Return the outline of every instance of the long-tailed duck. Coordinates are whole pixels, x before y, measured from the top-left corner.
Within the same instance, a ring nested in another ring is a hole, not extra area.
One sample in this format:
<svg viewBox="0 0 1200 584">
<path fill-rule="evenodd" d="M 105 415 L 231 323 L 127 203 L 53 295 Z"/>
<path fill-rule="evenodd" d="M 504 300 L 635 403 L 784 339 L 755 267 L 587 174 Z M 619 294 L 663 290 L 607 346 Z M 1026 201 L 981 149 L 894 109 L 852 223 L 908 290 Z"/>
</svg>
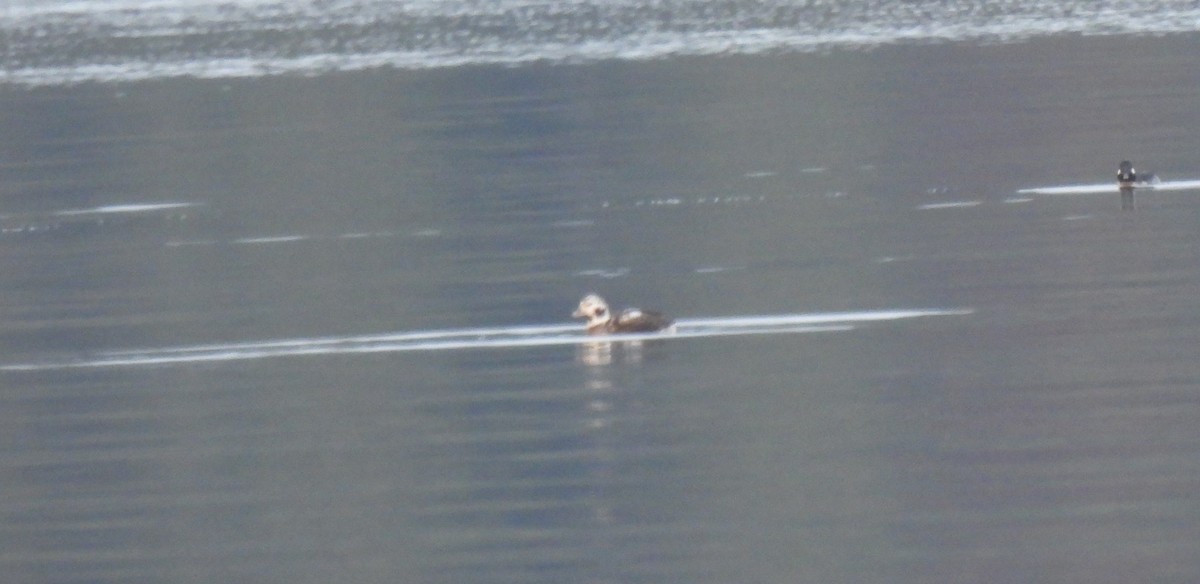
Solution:
<svg viewBox="0 0 1200 584">
<path fill-rule="evenodd" d="M 593 334 L 665 331 L 673 327 L 673 321 L 660 313 L 632 308 L 626 308 L 614 314 L 610 310 L 608 305 L 603 298 L 595 294 L 589 294 L 580 301 L 578 309 L 572 314 L 573 318 L 587 318 L 587 333 Z"/>
<path fill-rule="evenodd" d="M 1153 174 L 1147 173 L 1139 176 L 1134 167 L 1131 161 L 1126 160 L 1120 162 L 1117 174 L 1118 185 L 1122 188 L 1131 188 L 1139 184 L 1153 184 L 1160 180 Z"/>
</svg>

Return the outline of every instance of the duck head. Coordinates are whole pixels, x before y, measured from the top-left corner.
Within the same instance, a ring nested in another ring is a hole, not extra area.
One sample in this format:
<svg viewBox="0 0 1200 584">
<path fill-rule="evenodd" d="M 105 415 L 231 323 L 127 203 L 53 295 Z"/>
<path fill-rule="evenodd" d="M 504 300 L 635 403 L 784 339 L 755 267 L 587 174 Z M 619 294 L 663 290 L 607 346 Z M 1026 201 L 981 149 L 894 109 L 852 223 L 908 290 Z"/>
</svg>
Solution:
<svg viewBox="0 0 1200 584">
<path fill-rule="evenodd" d="M 1130 161 L 1126 160 L 1120 162 L 1117 174 L 1118 181 L 1122 183 L 1132 183 L 1136 181 L 1137 176 L 1133 165 Z"/>
<path fill-rule="evenodd" d="M 581 300 L 578 307 L 571 315 L 576 318 L 583 318 L 587 319 L 587 328 L 592 328 L 605 325 L 610 322 L 612 317 L 608 306 L 604 299 L 598 295 L 594 294 L 589 294 Z"/>
</svg>

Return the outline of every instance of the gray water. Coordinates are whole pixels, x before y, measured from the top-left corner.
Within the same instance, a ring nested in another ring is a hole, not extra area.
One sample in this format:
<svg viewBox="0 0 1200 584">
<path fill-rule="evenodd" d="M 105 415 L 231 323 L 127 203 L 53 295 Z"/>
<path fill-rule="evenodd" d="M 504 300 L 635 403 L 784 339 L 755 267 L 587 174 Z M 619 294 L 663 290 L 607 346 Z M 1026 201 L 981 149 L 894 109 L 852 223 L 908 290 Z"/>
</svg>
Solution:
<svg viewBox="0 0 1200 584">
<path fill-rule="evenodd" d="M 4 83 L 37 86 L 99 81 L 128 81 L 183 76 L 221 78 L 290 74 L 317 75 L 329 72 L 381 68 L 422 69 L 484 64 L 587 63 L 609 60 L 649 60 L 682 55 L 716 55 L 819 51 L 947 42 L 994 43 L 1057 35 L 1156 35 L 1195 32 L 1200 26 L 1200 6 L 1192 0 L 853 0 L 490 0 L 201 0 L 10 0 L 0 11 L 0 32 L 5 40 L 0 78 Z"/>
<path fill-rule="evenodd" d="M 35 76 L 0 87 L 0 267 L 7 283 L 0 308 L 0 572 L 5 582 L 428 582 L 432 583 L 1189 582 L 1200 580 L 1200 364 L 1200 192 L 1026 196 L 1019 189 L 1108 181 L 1123 157 L 1166 179 L 1200 179 L 1200 39 L 1194 31 L 1163 35 L 1058 33 L 1048 26 L 1003 42 L 976 37 L 776 51 L 493 64 L 376 68 L 180 77 L 179 69 L 118 79 Z M 561 334 L 579 297 L 594 290 L 617 304 L 661 309 L 685 322 L 728 322 L 728 317 L 805 315 L 841 324 L 779 333 L 674 337 L 631 343 L 482 343 L 524 330 Z M 405 339 L 465 330 L 456 346 L 422 349 Z M 1171 3 L 1111 3 L 1148 14 Z M 931 311 L 920 318 L 870 319 L 906 310 Z"/>
</svg>

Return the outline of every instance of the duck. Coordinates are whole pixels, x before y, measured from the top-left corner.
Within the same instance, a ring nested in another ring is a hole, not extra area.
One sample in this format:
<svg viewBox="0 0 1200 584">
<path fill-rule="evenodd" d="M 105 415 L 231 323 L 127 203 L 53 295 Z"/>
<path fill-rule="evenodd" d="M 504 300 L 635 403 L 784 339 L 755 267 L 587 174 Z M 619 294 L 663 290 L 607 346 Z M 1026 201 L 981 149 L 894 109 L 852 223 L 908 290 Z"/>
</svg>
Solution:
<svg viewBox="0 0 1200 584">
<path fill-rule="evenodd" d="M 597 294 L 588 294 L 581 300 L 577 309 L 572 314 L 573 318 L 587 318 L 586 329 L 589 334 L 630 333 L 641 332 L 653 332 L 674 330 L 674 321 L 658 312 L 641 310 L 636 308 L 626 308 L 614 314 L 605 300 Z"/>
<path fill-rule="evenodd" d="M 1139 176 L 1134 167 L 1132 161 L 1124 160 L 1119 163 L 1117 174 L 1118 185 L 1122 188 L 1131 188 L 1138 184 L 1144 185 L 1157 183 L 1160 180 L 1153 174 L 1147 173 Z"/>
</svg>

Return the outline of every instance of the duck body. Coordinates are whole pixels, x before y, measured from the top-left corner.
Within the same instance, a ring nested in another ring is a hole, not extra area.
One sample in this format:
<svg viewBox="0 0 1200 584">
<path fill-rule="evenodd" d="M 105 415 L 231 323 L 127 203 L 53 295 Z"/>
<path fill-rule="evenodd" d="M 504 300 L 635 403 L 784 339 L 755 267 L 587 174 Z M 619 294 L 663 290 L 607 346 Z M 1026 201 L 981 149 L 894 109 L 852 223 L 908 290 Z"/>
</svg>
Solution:
<svg viewBox="0 0 1200 584">
<path fill-rule="evenodd" d="M 674 324 L 673 320 L 658 312 L 641 310 L 636 308 L 627 308 L 614 313 L 602 297 L 595 294 L 589 294 L 582 299 L 577 310 L 572 314 L 573 318 L 587 318 L 587 333 L 592 334 L 654 332 L 672 329 Z"/>
</svg>

